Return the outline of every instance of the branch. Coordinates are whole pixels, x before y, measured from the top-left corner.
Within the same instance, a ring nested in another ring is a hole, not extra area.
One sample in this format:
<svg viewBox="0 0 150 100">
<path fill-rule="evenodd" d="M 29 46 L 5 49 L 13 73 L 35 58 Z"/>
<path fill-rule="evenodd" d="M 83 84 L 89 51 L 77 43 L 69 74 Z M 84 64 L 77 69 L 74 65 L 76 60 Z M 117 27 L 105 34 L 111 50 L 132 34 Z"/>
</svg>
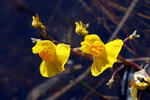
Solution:
<svg viewBox="0 0 150 100">
<path fill-rule="evenodd" d="M 109 40 L 110 41 L 114 39 L 124 24 L 128 17 L 131 13 L 133 9 L 138 1 L 139 0 L 133 0 L 131 4 L 128 9 L 123 18 L 119 24 L 116 29 L 113 33 L 113 34 Z"/>
<path fill-rule="evenodd" d="M 56 99 L 67 91 L 75 85 L 80 81 L 86 77 L 89 73 L 90 71 L 90 66 L 87 70 L 80 75 L 74 80 L 69 84 L 64 87 L 60 90 L 57 91 L 59 92 L 57 92 L 51 96 L 46 99 L 47 100 L 56 100 Z"/>
</svg>

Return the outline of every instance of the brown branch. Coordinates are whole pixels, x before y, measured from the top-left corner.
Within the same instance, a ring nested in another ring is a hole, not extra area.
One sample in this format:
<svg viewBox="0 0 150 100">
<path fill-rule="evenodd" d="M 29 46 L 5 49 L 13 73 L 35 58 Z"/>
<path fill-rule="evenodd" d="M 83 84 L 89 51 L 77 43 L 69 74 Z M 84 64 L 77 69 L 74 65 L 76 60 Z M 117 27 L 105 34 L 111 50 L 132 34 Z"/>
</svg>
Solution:
<svg viewBox="0 0 150 100">
<path fill-rule="evenodd" d="M 118 97 L 114 96 L 100 95 L 99 96 L 106 100 L 118 100 Z M 92 90 L 91 91 L 86 94 L 88 95 L 86 95 L 81 99 L 83 100 L 87 100 L 89 96 L 93 93 L 94 93 Z M 101 82 L 100 82 L 95 86 L 95 90 L 97 88 L 103 84 L 105 79 L 102 79 Z"/>
<path fill-rule="evenodd" d="M 46 93 L 46 90 L 47 92 L 50 88 L 54 87 L 52 86 L 56 84 L 56 82 L 57 82 L 63 77 L 62 73 L 61 75 L 51 78 L 47 80 L 41 84 L 32 89 L 31 93 L 30 91 L 29 94 L 26 96 L 28 97 L 24 100 L 37 100 L 42 94 Z"/>
<path fill-rule="evenodd" d="M 124 43 L 123 47 L 127 49 L 129 52 L 135 56 L 137 56 L 137 55 L 132 49 L 128 47 L 128 45 Z"/>
<path fill-rule="evenodd" d="M 96 9 L 101 9 L 101 10 L 111 21 L 117 25 L 118 24 L 116 20 L 115 19 L 105 7 L 97 0 L 90 0 L 94 2 L 92 3 L 98 8 Z"/>
<path fill-rule="evenodd" d="M 86 95 L 81 99 L 83 100 L 87 100 L 87 98 L 94 92 L 92 91 L 91 91 L 86 94 L 88 95 Z M 102 86 L 102 84 L 104 80 L 103 78 L 102 82 L 100 82 L 97 84 L 95 88 L 98 88 L 101 84 Z"/>
<path fill-rule="evenodd" d="M 137 58 L 133 59 L 135 58 L 131 59 L 125 59 L 128 61 L 150 61 L 150 57 L 140 57 L 142 58 Z"/>
<path fill-rule="evenodd" d="M 12 5 L 17 8 L 17 10 L 21 12 L 21 13 L 25 13 L 31 16 L 35 15 L 34 14 L 34 13 L 30 11 L 32 10 L 29 10 L 25 4 L 23 4 L 25 3 L 21 1 L 9 0 L 7 1 Z"/>
<path fill-rule="evenodd" d="M 119 54 L 118 59 L 126 65 L 132 67 L 137 68 L 135 69 L 141 70 L 143 68 L 136 64 L 136 63 L 125 60 L 122 56 L 121 57 Z"/>
<path fill-rule="evenodd" d="M 117 75 L 115 74 L 124 68 L 126 66 L 122 65 L 116 69 L 113 74 L 112 77 L 113 78 Z"/>
<path fill-rule="evenodd" d="M 57 11 L 58 11 L 59 8 L 61 4 L 62 0 L 57 0 L 57 3 L 51 15 L 48 19 L 48 23 L 51 23 L 55 16 Z"/>
<path fill-rule="evenodd" d="M 113 34 L 109 40 L 110 41 L 114 39 L 124 24 L 127 19 L 131 13 L 133 9 L 138 1 L 139 0 L 133 0 L 127 11 L 122 19 L 116 29 L 113 33 Z"/>
<path fill-rule="evenodd" d="M 143 69 L 141 67 L 133 62 L 129 62 L 125 60 L 122 56 L 119 55 L 118 58 L 120 61 L 129 66 L 134 67 L 140 70 Z M 44 36 L 42 37 L 49 40 L 56 44 L 59 44 L 59 42 L 50 37 L 46 32 L 46 31 L 41 28 L 39 30 L 41 31 L 41 35 Z M 92 56 L 89 55 L 82 52 L 77 52 L 72 49 L 71 48 L 71 53 L 82 57 L 87 58 L 91 60 L 93 59 Z"/>
<path fill-rule="evenodd" d="M 127 10 L 128 9 L 124 7 L 120 5 L 119 5 L 116 3 L 114 3 L 108 0 L 109 1 L 107 1 L 109 5 L 118 10 L 122 12 L 126 12 Z M 138 12 L 132 12 L 139 16 L 144 18 L 150 20 L 150 16 L 148 16 Z"/>
</svg>

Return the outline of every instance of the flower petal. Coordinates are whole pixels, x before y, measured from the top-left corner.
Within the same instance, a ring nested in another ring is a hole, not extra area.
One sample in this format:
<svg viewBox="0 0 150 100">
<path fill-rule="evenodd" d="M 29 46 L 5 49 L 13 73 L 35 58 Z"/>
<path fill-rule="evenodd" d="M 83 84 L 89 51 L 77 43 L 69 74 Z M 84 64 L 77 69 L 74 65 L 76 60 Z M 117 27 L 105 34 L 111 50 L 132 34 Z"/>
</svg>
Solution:
<svg viewBox="0 0 150 100">
<path fill-rule="evenodd" d="M 40 71 L 43 77 L 50 77 L 54 76 L 59 73 L 65 70 L 63 69 L 61 69 L 61 65 L 60 65 L 55 62 L 49 62 L 43 61 L 40 66 Z"/>
<path fill-rule="evenodd" d="M 133 84 L 131 87 L 131 92 L 132 100 L 137 100 L 137 89 Z"/>
<path fill-rule="evenodd" d="M 57 45 L 56 48 L 56 57 L 57 55 L 58 62 L 61 66 L 62 69 L 64 69 L 64 66 L 68 59 L 70 54 L 70 45 L 66 45 L 66 44 L 61 43 Z"/>
<path fill-rule="evenodd" d="M 94 34 L 89 35 L 85 36 L 84 40 L 85 41 L 81 42 L 81 50 L 86 53 L 90 54 L 90 50 L 89 52 L 90 49 L 89 49 L 94 42 L 97 41 L 101 41 L 102 42 L 98 35 Z"/>
<path fill-rule="evenodd" d="M 90 54 L 90 46 L 91 46 L 88 42 L 84 41 L 82 42 L 81 43 L 81 48 L 82 52 L 84 52 Z"/>
<path fill-rule="evenodd" d="M 123 41 L 119 39 L 115 39 L 117 40 L 114 40 L 110 42 L 105 45 L 105 51 L 107 56 L 106 56 L 110 67 L 114 66 L 113 65 L 117 60 L 117 56 L 118 56 L 121 49 L 123 45 Z"/>
<path fill-rule="evenodd" d="M 99 75 L 105 70 L 109 67 L 110 67 L 108 64 L 108 62 L 105 56 L 107 55 L 104 54 L 100 57 L 94 57 L 92 67 L 91 68 L 91 72 L 93 76 L 98 76 Z"/>
<path fill-rule="evenodd" d="M 54 50 L 55 50 L 56 46 L 55 44 L 48 40 L 44 40 L 42 41 L 38 41 L 34 47 L 32 48 L 32 52 L 35 54 L 40 53 L 44 48 L 48 48 Z"/>
<path fill-rule="evenodd" d="M 113 66 L 113 64 L 118 60 L 116 60 L 119 53 L 121 49 L 123 44 L 122 40 L 117 39 L 115 40 L 110 42 L 105 45 L 105 50 L 102 56 L 98 57 L 94 57 L 93 62 L 93 64 L 91 70 L 93 76 L 97 76 L 102 73 L 102 72 L 108 68 Z"/>
</svg>

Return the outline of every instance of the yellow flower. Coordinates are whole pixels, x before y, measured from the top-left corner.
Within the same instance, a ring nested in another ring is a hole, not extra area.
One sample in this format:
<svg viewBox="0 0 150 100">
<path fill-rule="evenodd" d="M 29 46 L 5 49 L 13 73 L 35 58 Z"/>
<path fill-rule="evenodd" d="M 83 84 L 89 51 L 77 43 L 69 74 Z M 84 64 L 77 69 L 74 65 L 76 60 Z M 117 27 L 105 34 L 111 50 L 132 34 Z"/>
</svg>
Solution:
<svg viewBox="0 0 150 100">
<path fill-rule="evenodd" d="M 42 24 L 42 23 L 39 18 L 39 15 L 37 13 L 36 16 L 31 17 L 33 18 L 32 25 L 34 28 L 40 28 Z"/>
<path fill-rule="evenodd" d="M 149 84 L 145 82 L 150 82 L 149 78 L 150 80 L 150 77 L 146 76 L 146 74 L 145 69 L 142 69 L 142 70 L 135 72 L 132 80 L 132 84 L 138 89 L 143 90 L 149 86 Z"/>
<path fill-rule="evenodd" d="M 32 48 L 32 52 L 35 54 L 39 54 L 39 55 L 42 59 L 43 60 L 40 66 L 40 71 L 42 75 L 42 76 L 46 77 L 50 77 L 54 76 L 59 73 L 65 70 L 64 66 L 68 59 L 70 54 L 70 46 L 65 44 L 61 43 L 56 46 L 55 44 L 48 40 L 43 40 L 45 41 L 38 41 L 34 47 Z"/>
<path fill-rule="evenodd" d="M 98 35 L 94 34 L 89 35 L 85 36 L 84 40 L 85 41 L 81 42 L 81 50 L 86 53 L 90 54 L 94 56 L 93 61 L 92 68 L 91 66 L 91 71 L 93 76 L 97 76 L 103 72 L 103 71 L 109 67 L 112 67 L 115 62 L 117 61 L 117 57 L 123 45 L 123 41 L 119 39 L 117 39 L 108 43 L 104 45 L 104 44 L 101 40 Z"/>
<path fill-rule="evenodd" d="M 137 91 L 140 90 L 145 90 L 149 85 L 150 81 L 150 77 L 148 76 L 147 75 L 144 68 L 143 70 L 142 68 L 142 70 L 135 72 L 133 78 L 130 83 L 132 84 L 130 84 L 131 86 L 131 95 L 133 100 L 137 100 Z"/>
<path fill-rule="evenodd" d="M 88 24 L 86 25 L 84 25 L 80 20 L 79 22 L 75 22 L 76 26 L 75 32 L 78 34 L 80 34 L 84 36 L 88 35 L 88 31 L 86 29 L 88 28 Z"/>
</svg>

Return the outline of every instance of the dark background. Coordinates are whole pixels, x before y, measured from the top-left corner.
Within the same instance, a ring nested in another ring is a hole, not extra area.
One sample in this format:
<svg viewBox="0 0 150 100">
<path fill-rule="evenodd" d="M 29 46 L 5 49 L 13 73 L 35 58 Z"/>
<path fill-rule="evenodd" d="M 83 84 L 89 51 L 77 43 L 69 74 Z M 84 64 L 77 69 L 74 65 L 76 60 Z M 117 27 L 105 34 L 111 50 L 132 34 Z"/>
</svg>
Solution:
<svg viewBox="0 0 150 100">
<path fill-rule="evenodd" d="M 37 87 L 48 79 L 41 76 L 39 70 L 39 66 L 42 61 L 38 55 L 34 55 L 31 50 L 34 45 L 30 38 L 32 37 L 37 38 L 41 38 L 39 31 L 35 29 L 31 26 L 32 20 L 32 16 L 38 13 L 44 25 L 47 26 L 46 30 L 51 37 L 60 42 L 71 44 L 71 47 L 80 47 L 80 42 L 84 39 L 80 36 L 76 35 L 74 31 L 75 27 L 75 21 L 81 20 L 85 23 L 90 23 L 89 32 L 90 34 L 94 33 L 99 35 L 104 42 L 106 43 L 124 15 L 125 11 L 117 9 L 110 5 L 108 5 L 108 2 L 112 2 L 123 7 L 127 9 L 132 2 L 129 0 L 78 0 L 13 0 L 0 0 L 0 65 L 0 100 L 24 100 L 33 88 Z M 130 52 L 125 48 L 122 49 L 121 55 L 126 58 L 146 57 L 150 57 L 150 37 L 149 39 L 150 33 L 150 0 L 140 0 L 136 5 L 132 13 L 124 24 L 123 28 L 121 30 L 118 34 L 118 38 L 124 39 L 135 30 L 137 30 L 137 33 L 141 35 L 140 38 L 130 42 L 131 43 L 127 42 L 128 47 L 133 50 L 134 54 Z M 128 70 L 128 73 L 132 72 L 136 69 L 130 68 L 126 68 L 119 73 L 114 84 L 112 88 L 109 89 L 106 85 L 107 82 L 112 75 L 112 71 L 108 70 L 104 71 L 104 73 L 98 77 L 94 77 L 90 74 L 83 80 L 88 84 L 102 94 L 110 96 L 115 96 L 122 100 L 121 98 L 126 99 L 130 93 L 126 91 L 122 95 L 121 90 L 122 86 L 121 81 L 123 76 L 124 71 Z M 60 79 L 59 84 L 57 83 L 56 87 L 53 87 L 45 93 L 40 96 L 37 100 L 44 100 L 57 91 L 62 88 L 66 85 L 72 80 L 76 79 L 76 77 L 85 71 L 89 67 L 92 62 L 87 59 L 79 57 L 80 56 L 71 55 L 69 62 L 71 62 L 66 64 L 66 67 L 69 67 L 69 74 L 66 74 Z M 59 97 L 59 100 L 82 100 L 87 94 L 90 90 L 79 83 Z M 116 20 L 116 24 L 103 12 L 99 5 L 103 5 L 109 12 L 110 16 L 111 16 Z M 93 93 L 88 96 L 88 100 L 103 100 L 102 98 Z M 142 61 L 137 63 L 141 65 L 144 65 L 149 62 Z M 115 64 L 113 69 L 116 69 L 121 64 Z M 81 65 L 80 69 L 75 70 L 76 65 Z M 142 17 L 137 14 L 140 13 L 149 17 Z M 147 95 L 141 97 L 149 97 L 149 93 L 143 92 Z M 96 88 L 94 87 L 101 82 L 101 85 Z"/>
</svg>

